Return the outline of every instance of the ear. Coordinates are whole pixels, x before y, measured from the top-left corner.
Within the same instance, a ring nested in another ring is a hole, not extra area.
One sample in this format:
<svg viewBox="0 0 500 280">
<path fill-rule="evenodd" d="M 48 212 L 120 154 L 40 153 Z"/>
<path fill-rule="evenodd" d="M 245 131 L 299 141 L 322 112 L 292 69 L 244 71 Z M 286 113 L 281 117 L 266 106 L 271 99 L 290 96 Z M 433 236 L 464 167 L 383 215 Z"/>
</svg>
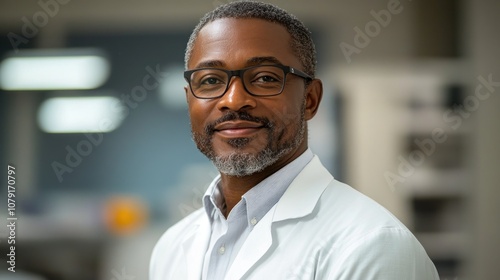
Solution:
<svg viewBox="0 0 500 280">
<path fill-rule="evenodd" d="M 189 88 L 190 87 L 186 86 L 184 87 L 186 100 L 189 105 Z"/>
<path fill-rule="evenodd" d="M 306 96 L 305 119 L 308 120 L 312 119 L 315 115 L 316 114 L 320 104 L 322 98 L 323 92 L 323 88 L 322 81 L 318 79 L 313 79 L 310 83 L 306 89 Z"/>
</svg>

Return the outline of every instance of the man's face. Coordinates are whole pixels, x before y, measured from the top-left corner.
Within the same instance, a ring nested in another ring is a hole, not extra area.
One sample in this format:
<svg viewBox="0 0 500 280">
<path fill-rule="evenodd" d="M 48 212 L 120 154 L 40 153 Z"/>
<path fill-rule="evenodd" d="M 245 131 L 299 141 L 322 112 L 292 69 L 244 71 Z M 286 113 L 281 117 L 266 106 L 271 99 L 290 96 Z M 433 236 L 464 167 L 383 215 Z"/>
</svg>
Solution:
<svg viewBox="0 0 500 280">
<path fill-rule="evenodd" d="M 222 97 L 215 99 L 198 99 L 193 96 L 189 87 L 185 87 L 191 121 L 193 138 L 199 150 L 212 160 L 221 173 L 236 176 L 246 176 L 261 171 L 274 164 L 289 161 L 306 149 L 306 121 L 314 115 L 316 108 L 311 112 L 304 80 L 296 75 L 288 74 L 283 92 L 278 96 L 258 97 L 250 95 L 245 89 L 240 78 L 234 76 L 230 81 L 229 88 Z M 230 70 L 235 70 L 257 65 L 281 64 L 303 70 L 300 60 L 292 53 L 290 35 L 283 26 L 258 19 L 241 19 L 227 18 L 213 21 L 202 28 L 196 40 L 188 65 L 189 69 L 212 67 Z"/>
</svg>

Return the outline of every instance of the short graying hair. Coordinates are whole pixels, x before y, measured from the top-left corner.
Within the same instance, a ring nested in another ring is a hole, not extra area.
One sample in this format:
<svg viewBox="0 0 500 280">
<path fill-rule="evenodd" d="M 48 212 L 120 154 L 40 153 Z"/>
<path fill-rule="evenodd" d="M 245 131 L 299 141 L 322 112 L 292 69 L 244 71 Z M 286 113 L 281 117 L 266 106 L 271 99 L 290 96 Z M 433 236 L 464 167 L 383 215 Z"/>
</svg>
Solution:
<svg viewBox="0 0 500 280">
<path fill-rule="evenodd" d="M 193 31 L 188 41 L 185 56 L 185 66 L 188 70 L 188 65 L 195 41 L 201 29 L 207 24 L 217 19 L 228 18 L 254 18 L 266 20 L 270 22 L 277 23 L 285 27 L 288 32 L 291 36 L 291 45 L 293 53 L 299 58 L 306 73 L 313 77 L 315 76 L 316 64 L 316 52 L 314 44 L 311 37 L 311 33 L 297 17 L 274 5 L 266 3 L 251 1 L 237 1 L 226 4 L 220 6 L 205 15 L 200 21 Z"/>
</svg>

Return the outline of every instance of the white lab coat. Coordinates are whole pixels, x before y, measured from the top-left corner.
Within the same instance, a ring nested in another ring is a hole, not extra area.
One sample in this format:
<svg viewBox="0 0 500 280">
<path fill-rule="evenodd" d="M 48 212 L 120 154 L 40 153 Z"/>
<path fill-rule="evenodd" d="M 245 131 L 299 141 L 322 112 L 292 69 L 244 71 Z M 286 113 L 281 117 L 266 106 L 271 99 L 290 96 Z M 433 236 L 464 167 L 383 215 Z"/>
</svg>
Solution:
<svg viewBox="0 0 500 280">
<path fill-rule="evenodd" d="M 439 280 L 436 270 L 423 248 L 408 229 L 382 206 L 348 186 L 334 179 L 315 156 L 295 179 L 275 206 L 259 221 L 247 238 L 227 272 L 226 279 L 284 280 L 313 279 L 358 280 Z M 203 208 L 196 211 L 166 231 L 156 245 L 152 255 L 150 269 L 150 280 L 197 280 L 201 279 L 204 258 L 210 238 L 210 224 Z"/>
</svg>

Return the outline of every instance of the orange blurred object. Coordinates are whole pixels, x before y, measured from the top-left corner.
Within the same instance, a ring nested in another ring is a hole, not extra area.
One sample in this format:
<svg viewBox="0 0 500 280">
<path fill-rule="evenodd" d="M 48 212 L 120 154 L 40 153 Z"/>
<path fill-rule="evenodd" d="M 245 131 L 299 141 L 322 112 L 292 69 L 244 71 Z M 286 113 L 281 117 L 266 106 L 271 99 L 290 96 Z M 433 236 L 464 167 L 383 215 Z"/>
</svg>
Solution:
<svg viewBox="0 0 500 280">
<path fill-rule="evenodd" d="M 106 201 L 104 207 L 104 221 L 106 226 L 110 232 L 121 235 L 130 234 L 139 230 L 144 227 L 144 226 L 148 220 L 148 210 L 144 202 L 140 198 L 131 196 L 121 196 L 119 197 L 113 197 Z"/>
</svg>

